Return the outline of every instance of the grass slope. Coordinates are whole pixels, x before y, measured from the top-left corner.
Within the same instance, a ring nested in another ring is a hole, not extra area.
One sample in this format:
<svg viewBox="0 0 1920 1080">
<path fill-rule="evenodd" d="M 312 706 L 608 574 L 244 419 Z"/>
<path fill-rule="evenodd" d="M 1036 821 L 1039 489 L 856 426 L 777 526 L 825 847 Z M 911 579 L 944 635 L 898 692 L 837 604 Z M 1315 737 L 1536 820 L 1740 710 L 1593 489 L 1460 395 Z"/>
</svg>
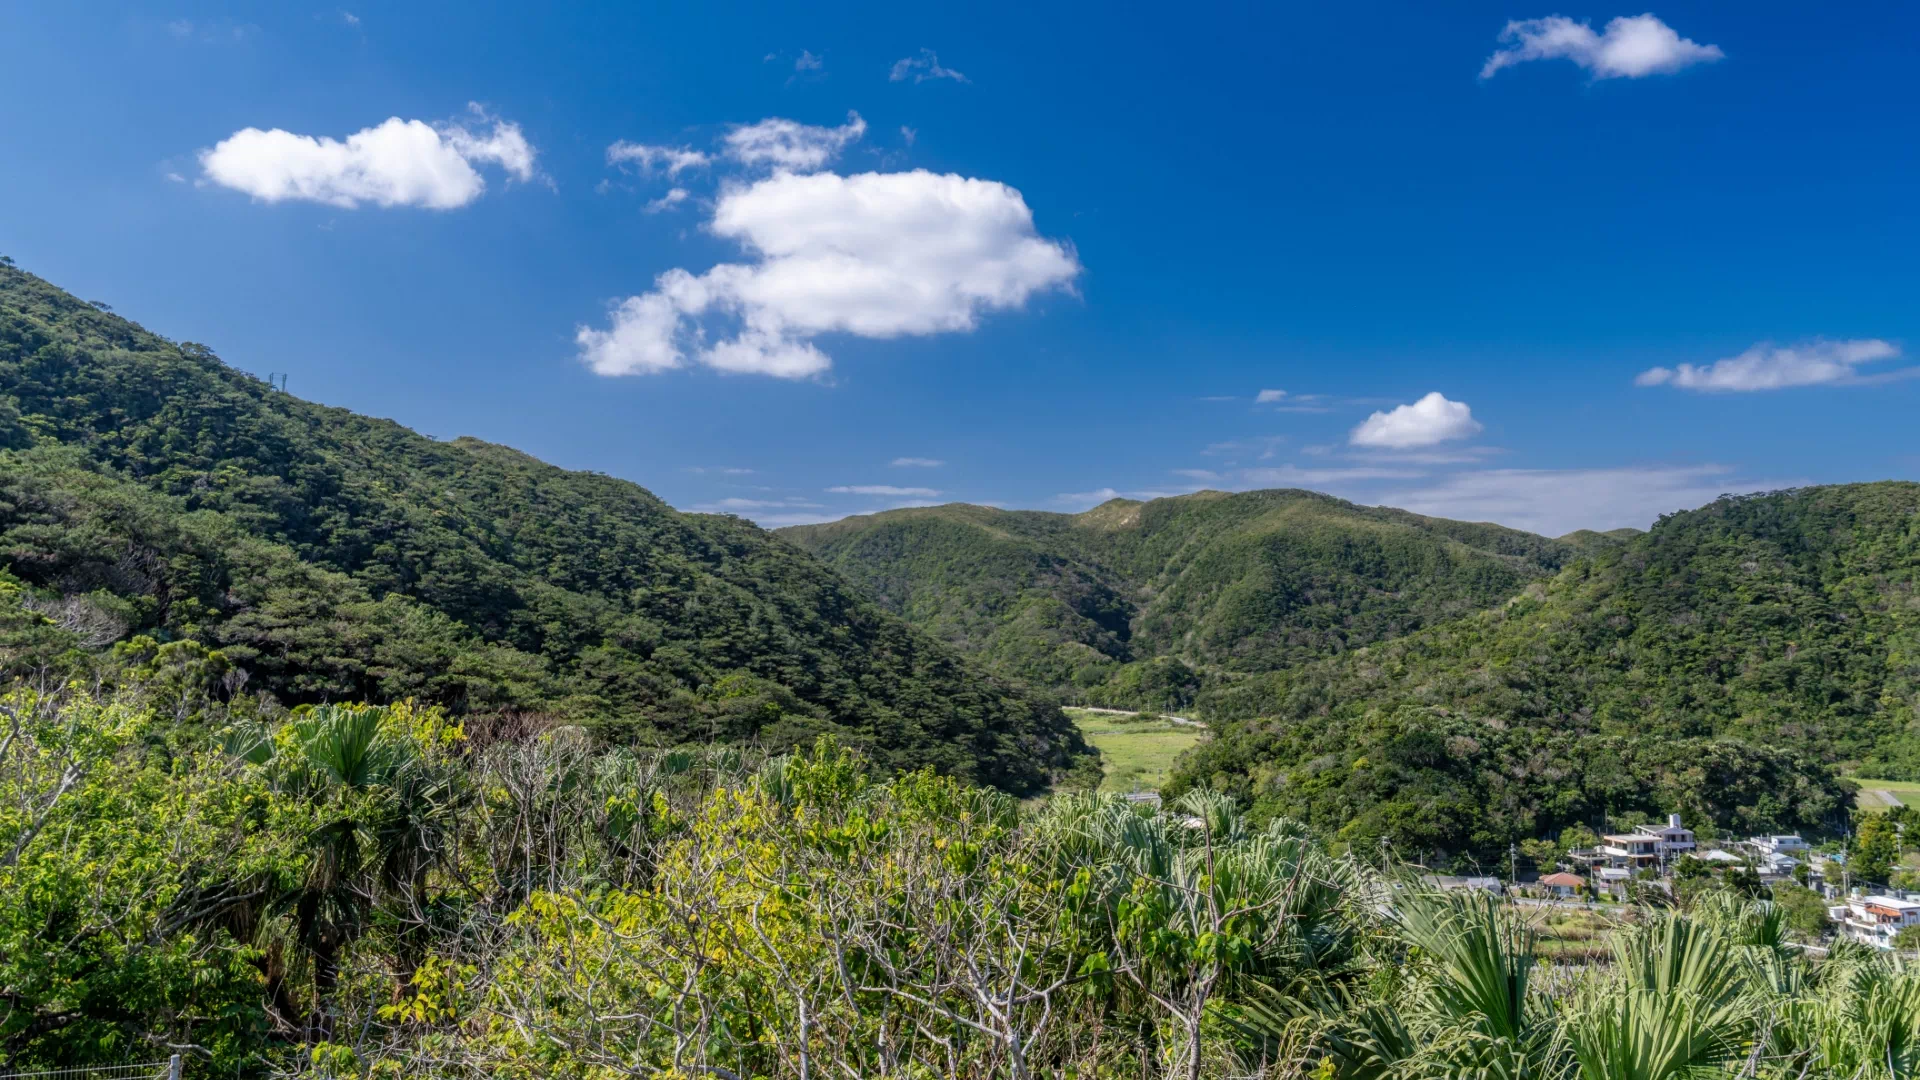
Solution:
<svg viewBox="0 0 1920 1080">
<path fill-rule="evenodd" d="M 1117 714 L 1070 707 L 1067 711 L 1083 736 L 1100 752 L 1104 775 L 1100 790 L 1121 793 L 1156 791 L 1166 783 L 1179 756 L 1205 738 L 1205 730 L 1159 718 L 1138 718 L 1132 714 Z"/>
<path fill-rule="evenodd" d="M 1850 778 L 1859 788 L 1855 796 L 1855 804 L 1859 809 L 1881 811 L 1892 808 L 1897 803 L 1888 801 L 1887 796 L 1891 796 L 1900 805 L 1920 807 L 1920 781 L 1906 780 L 1890 780 L 1855 776 Z"/>
</svg>

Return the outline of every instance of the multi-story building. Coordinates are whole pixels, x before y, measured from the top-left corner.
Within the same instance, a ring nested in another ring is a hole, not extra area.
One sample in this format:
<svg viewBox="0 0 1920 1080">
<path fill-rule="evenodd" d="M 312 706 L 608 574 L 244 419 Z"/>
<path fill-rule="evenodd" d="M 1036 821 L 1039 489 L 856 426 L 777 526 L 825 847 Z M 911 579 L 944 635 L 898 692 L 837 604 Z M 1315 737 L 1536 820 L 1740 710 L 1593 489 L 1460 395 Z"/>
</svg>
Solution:
<svg viewBox="0 0 1920 1080">
<path fill-rule="evenodd" d="M 1884 895 L 1868 895 L 1851 898 L 1845 903 L 1828 908 L 1829 919 L 1838 925 L 1838 933 L 1880 948 L 1892 950 L 1894 937 L 1905 927 L 1920 926 L 1920 903 Z"/>
<path fill-rule="evenodd" d="M 1681 825 L 1680 814 L 1670 814 L 1666 827 L 1641 826 L 1632 833 L 1604 835 L 1597 852 L 1613 868 L 1634 871 L 1645 869 L 1658 870 L 1680 855 L 1693 852 L 1697 846 L 1693 832 Z"/>
<path fill-rule="evenodd" d="M 1775 855 L 1785 855 L 1798 859 L 1805 859 L 1810 851 L 1809 843 L 1798 835 L 1769 835 L 1752 837 L 1746 843 L 1762 856 Z"/>
</svg>

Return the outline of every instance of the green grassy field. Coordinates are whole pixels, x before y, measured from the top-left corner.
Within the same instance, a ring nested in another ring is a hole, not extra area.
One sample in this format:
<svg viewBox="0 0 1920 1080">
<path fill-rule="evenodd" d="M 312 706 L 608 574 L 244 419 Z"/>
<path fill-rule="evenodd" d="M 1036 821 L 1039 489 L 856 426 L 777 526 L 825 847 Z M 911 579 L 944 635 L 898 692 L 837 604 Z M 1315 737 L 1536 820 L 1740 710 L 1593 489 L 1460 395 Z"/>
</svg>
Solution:
<svg viewBox="0 0 1920 1080">
<path fill-rule="evenodd" d="M 1122 793 L 1155 790 L 1165 783 L 1177 755 L 1205 737 L 1204 730 L 1163 720 L 1140 722 L 1128 716 L 1069 708 L 1068 712 L 1083 734 L 1101 752 L 1105 775 L 1101 791 Z"/>
<path fill-rule="evenodd" d="M 1896 781 L 1854 777 L 1847 777 L 1861 787 L 1856 796 L 1856 806 L 1866 810 L 1884 810 L 1890 806 L 1882 792 L 1889 794 L 1905 805 L 1920 807 L 1920 782 Z"/>
<path fill-rule="evenodd" d="M 1563 909 L 1521 908 L 1521 917 L 1537 932 L 1536 955 L 1565 962 L 1583 962 L 1606 961 L 1611 955 L 1610 939 L 1623 925 L 1618 917 L 1600 911 L 1572 907 Z"/>
</svg>

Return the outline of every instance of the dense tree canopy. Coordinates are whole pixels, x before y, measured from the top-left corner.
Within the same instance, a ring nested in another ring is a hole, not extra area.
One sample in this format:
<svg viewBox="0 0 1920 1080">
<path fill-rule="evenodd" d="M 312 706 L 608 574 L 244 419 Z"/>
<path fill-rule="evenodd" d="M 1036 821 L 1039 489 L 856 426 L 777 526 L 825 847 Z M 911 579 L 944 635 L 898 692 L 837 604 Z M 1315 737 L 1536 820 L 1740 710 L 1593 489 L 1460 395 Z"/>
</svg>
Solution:
<svg viewBox="0 0 1920 1080">
<path fill-rule="evenodd" d="M 1596 552 L 1498 608 L 1322 662 L 1217 688 L 1204 703 L 1218 737 L 1185 762 L 1176 785 L 1228 785 L 1281 811 L 1325 820 L 1412 819 L 1419 827 L 1387 831 L 1412 843 L 1496 844 L 1574 819 L 1596 824 L 1602 812 L 1689 810 L 1725 829 L 1813 825 L 1844 807 L 1844 793 L 1825 771 L 1836 764 L 1886 775 L 1910 775 L 1920 757 L 1915 711 L 1920 688 L 1920 484 L 1887 482 L 1724 498 L 1700 510 L 1669 516 L 1644 536 Z"/>
<path fill-rule="evenodd" d="M 1083 745 L 1054 706 L 1004 685 L 863 597 L 808 555 L 734 518 L 678 513 L 638 486 L 598 474 L 567 472 L 479 440 L 434 441 L 394 424 L 298 400 L 222 363 L 204 346 L 170 343 L 11 267 L 0 267 L 0 568 L 7 572 L 0 622 L 14 669 L 112 647 L 139 663 L 182 661 L 184 642 L 218 655 L 199 672 L 235 693 L 266 691 L 287 703 L 416 696 L 468 711 L 549 713 L 648 743 L 749 739 L 784 747 L 837 731 L 893 767 L 936 766 L 953 774 L 1026 792 L 1073 764 Z"/>
<path fill-rule="evenodd" d="M 1283 669 L 1478 611 L 1499 602 L 1588 549 L 1619 541 L 1591 533 L 1570 544 L 1492 525 L 1456 522 L 1352 504 L 1309 491 L 1277 490 L 1228 494 L 1214 491 L 1144 502 L 1116 499 L 1080 515 L 1004 510 L 960 504 L 903 510 L 780 531 L 871 590 L 885 605 L 1006 674 L 1097 702 L 1165 708 L 1188 704 L 1199 685 L 1239 674 Z M 1143 676 L 1130 668 L 1155 661 L 1175 662 L 1194 673 L 1189 687 L 1164 686 L 1164 671 Z"/>
</svg>

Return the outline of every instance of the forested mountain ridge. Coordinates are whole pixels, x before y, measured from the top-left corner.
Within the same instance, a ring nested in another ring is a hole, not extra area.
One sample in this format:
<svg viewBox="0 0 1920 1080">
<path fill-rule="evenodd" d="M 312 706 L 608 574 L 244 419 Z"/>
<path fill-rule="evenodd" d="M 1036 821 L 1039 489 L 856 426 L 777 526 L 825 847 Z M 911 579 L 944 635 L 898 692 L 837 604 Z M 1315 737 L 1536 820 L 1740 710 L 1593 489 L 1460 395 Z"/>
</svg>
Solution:
<svg viewBox="0 0 1920 1080">
<path fill-rule="evenodd" d="M 1820 770 L 1832 765 L 1855 765 L 1876 776 L 1920 774 L 1920 483 L 1881 482 L 1732 497 L 1663 519 L 1648 533 L 1600 550 L 1496 609 L 1294 670 L 1243 680 L 1208 699 L 1217 736 L 1185 759 L 1173 785 L 1228 787 L 1270 813 L 1302 816 L 1362 838 L 1381 834 L 1440 847 L 1444 838 L 1494 845 L 1629 807 L 1689 809 L 1729 827 L 1817 821 L 1838 809 L 1842 794 Z"/>
<path fill-rule="evenodd" d="M 1273 671 L 1393 637 L 1497 604 L 1577 556 L 1590 542 L 1562 542 L 1493 525 L 1448 521 L 1385 508 L 1364 507 L 1305 490 L 1269 490 L 1233 494 L 1211 491 L 1145 502 L 1117 499 L 1078 515 L 961 505 L 906 509 L 779 531 L 866 587 L 891 609 L 1008 675 L 1117 704 L 1182 704 L 1212 677 Z"/>
<path fill-rule="evenodd" d="M 1558 537 L 1559 542 L 1570 546 L 1582 553 L 1611 549 L 1627 542 L 1638 536 L 1643 535 L 1643 531 L 1631 528 L 1621 528 L 1601 532 L 1583 529 Z"/>
<path fill-rule="evenodd" d="M 0 565 L 6 657 L 15 670 L 117 643 L 122 660 L 293 702 L 418 696 L 462 709 L 551 712 L 649 743 L 756 738 L 777 748 L 835 730 L 895 768 L 931 764 L 961 777 L 1025 792 L 1085 752 L 1059 709 L 1003 684 L 856 593 L 808 554 L 734 518 L 678 513 L 634 483 L 562 470 L 473 438 L 438 443 L 394 423 L 301 401 L 225 365 L 205 346 L 169 342 L 8 265 L 0 265 Z"/>
</svg>

